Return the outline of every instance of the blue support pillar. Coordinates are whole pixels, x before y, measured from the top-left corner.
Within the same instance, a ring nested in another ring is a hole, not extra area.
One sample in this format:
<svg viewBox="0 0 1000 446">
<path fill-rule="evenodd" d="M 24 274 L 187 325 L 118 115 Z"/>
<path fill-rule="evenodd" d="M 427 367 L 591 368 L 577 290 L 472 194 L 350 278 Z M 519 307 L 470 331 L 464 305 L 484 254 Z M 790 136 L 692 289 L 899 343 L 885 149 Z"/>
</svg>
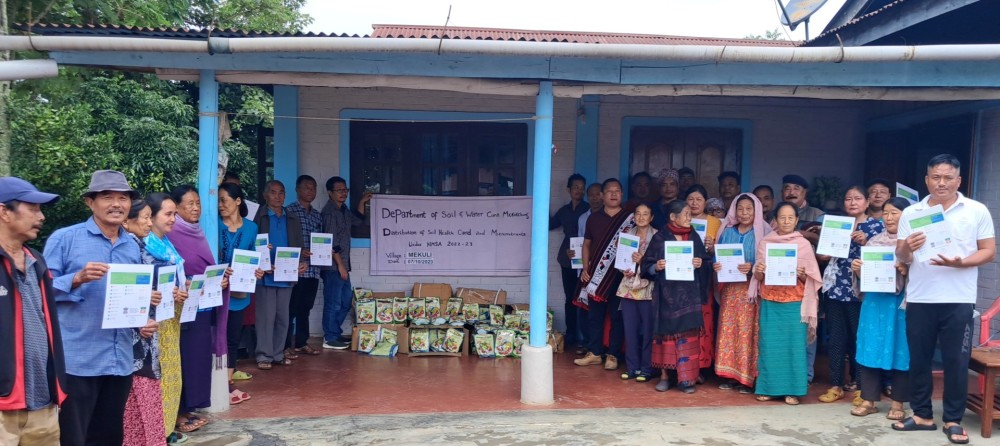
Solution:
<svg viewBox="0 0 1000 446">
<path fill-rule="evenodd" d="M 577 114 L 576 125 L 575 170 L 586 178 L 589 184 L 602 181 L 598 178 L 598 152 L 600 97 L 595 95 L 586 95 L 581 98 Z"/>
<path fill-rule="evenodd" d="M 274 179 L 281 181 L 286 187 L 286 205 L 295 201 L 296 197 L 294 193 L 295 181 L 299 174 L 299 163 L 298 150 L 299 144 L 298 117 L 298 87 L 294 86 L 274 85 L 274 92 Z"/>
<path fill-rule="evenodd" d="M 199 151 L 198 174 L 198 187 L 202 208 L 200 224 L 205 233 L 213 253 L 218 252 L 218 198 L 219 170 L 218 166 L 219 152 L 218 84 L 215 78 L 215 70 L 201 70 L 199 81 Z"/>
<path fill-rule="evenodd" d="M 548 288 L 548 244 L 549 240 L 548 221 L 551 187 L 552 141 L 553 117 L 553 91 L 551 81 L 541 81 L 536 102 L 532 186 L 532 220 L 529 304 L 530 322 L 529 344 L 522 348 L 521 375 L 521 402 L 525 404 L 544 405 L 554 404 L 553 379 L 553 352 L 546 339 L 546 312 Z"/>
</svg>

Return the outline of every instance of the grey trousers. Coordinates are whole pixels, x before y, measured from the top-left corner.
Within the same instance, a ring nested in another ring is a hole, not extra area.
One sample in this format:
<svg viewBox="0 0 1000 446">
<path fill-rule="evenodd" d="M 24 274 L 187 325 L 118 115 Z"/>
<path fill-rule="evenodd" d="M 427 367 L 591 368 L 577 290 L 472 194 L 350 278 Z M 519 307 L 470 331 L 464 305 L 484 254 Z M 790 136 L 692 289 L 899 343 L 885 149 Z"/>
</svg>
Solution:
<svg viewBox="0 0 1000 446">
<path fill-rule="evenodd" d="M 256 289 L 256 320 L 255 325 L 257 337 L 256 352 L 256 362 L 275 362 L 284 360 L 284 348 L 289 325 L 289 305 L 293 288 L 289 287 L 283 288 L 259 285 Z"/>
</svg>

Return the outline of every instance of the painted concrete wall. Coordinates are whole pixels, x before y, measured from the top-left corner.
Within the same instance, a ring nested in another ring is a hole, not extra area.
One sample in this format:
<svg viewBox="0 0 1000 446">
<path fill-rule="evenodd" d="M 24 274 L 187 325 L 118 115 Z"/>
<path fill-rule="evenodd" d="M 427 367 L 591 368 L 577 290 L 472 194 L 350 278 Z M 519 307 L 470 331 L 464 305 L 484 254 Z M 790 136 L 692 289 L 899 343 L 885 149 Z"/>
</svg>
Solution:
<svg viewBox="0 0 1000 446">
<path fill-rule="evenodd" d="M 606 97 L 601 102 L 598 163 L 598 180 L 618 175 L 621 156 L 621 124 L 624 117 L 661 117 L 752 120 L 751 176 L 745 187 L 767 182 L 777 189 L 782 175 L 793 171 L 808 178 L 819 175 L 836 175 L 848 182 L 861 181 L 863 161 L 862 104 L 857 102 L 743 98 L 650 98 Z M 338 148 L 341 110 L 350 109 L 533 113 L 534 98 L 479 95 L 380 88 L 363 89 L 314 88 L 302 87 L 300 91 L 300 115 L 311 119 L 300 120 L 300 172 L 314 176 L 322 183 L 328 177 L 341 174 Z M 446 282 L 455 287 L 502 288 L 508 291 L 508 301 L 522 303 L 528 301 L 528 277 L 503 278 L 493 277 L 408 277 L 368 276 L 370 249 L 354 248 L 352 252 L 352 284 L 380 291 L 409 290 L 414 282 Z M 557 98 L 555 106 L 553 170 L 551 187 L 552 213 L 567 201 L 564 181 L 574 170 L 575 121 L 577 100 Z M 562 327 L 563 294 L 554 252 L 563 238 L 560 230 L 550 233 L 550 262 L 549 307 L 557 312 L 557 326 Z M 313 332 L 319 334 L 322 298 L 318 296 L 312 322 Z M 321 207 L 327 200 L 321 193 L 314 205 Z"/>
<path fill-rule="evenodd" d="M 989 207 L 994 221 L 995 229 L 1000 228 L 1000 176 L 995 174 L 1000 168 L 1000 110 L 991 110 L 982 112 L 980 131 L 980 156 L 976 172 L 978 176 L 978 188 L 973 198 L 982 202 Z M 978 292 L 978 302 L 977 307 L 980 311 L 984 311 L 995 302 L 1000 291 L 1000 260 L 995 262 L 979 267 Z M 994 336 L 1000 337 L 1000 323 L 995 319 L 991 327 L 991 331 Z M 976 336 L 978 341 L 979 327 L 977 322 L 976 327 Z"/>
</svg>

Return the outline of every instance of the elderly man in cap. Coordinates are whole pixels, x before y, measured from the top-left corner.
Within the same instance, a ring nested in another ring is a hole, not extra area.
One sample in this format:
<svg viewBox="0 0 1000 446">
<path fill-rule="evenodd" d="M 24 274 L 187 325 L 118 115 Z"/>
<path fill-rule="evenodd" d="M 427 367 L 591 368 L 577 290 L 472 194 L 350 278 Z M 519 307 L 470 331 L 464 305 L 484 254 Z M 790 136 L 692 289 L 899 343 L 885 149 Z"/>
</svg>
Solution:
<svg viewBox="0 0 1000 446">
<path fill-rule="evenodd" d="M 83 197 L 93 216 L 84 222 L 57 230 L 47 241 L 44 254 L 53 276 L 54 296 L 58 310 L 64 348 L 74 353 L 66 358 L 66 388 L 69 395 L 59 414 L 62 445 L 117 445 L 123 442 L 123 415 L 132 380 L 133 347 L 131 329 L 101 329 L 106 289 L 105 276 L 111 264 L 141 264 L 140 249 L 134 239 L 128 236 L 122 224 L 126 221 L 132 200 L 140 195 L 130 187 L 121 171 L 101 170 L 93 173 L 89 187 Z M 143 336 L 151 336 L 156 329 L 155 321 L 139 329 Z"/>
<path fill-rule="evenodd" d="M 24 244 L 37 238 L 45 218 L 40 205 L 52 203 L 59 199 L 58 195 L 40 192 L 28 182 L 16 177 L 1 177 L 0 182 L 0 312 L 0 385 L 0 444 L 56 444 L 59 440 L 58 407 L 65 399 L 64 357 L 51 277 L 42 255 Z"/>
<path fill-rule="evenodd" d="M 817 232 L 810 230 L 802 230 L 803 227 L 808 227 L 810 223 L 820 223 L 825 213 L 820 209 L 809 206 L 806 199 L 809 184 L 802 176 L 791 174 L 783 177 L 782 197 L 783 201 L 787 201 L 795 204 L 798 210 L 799 229 L 801 234 L 814 245 L 818 242 L 818 236 Z"/>
</svg>

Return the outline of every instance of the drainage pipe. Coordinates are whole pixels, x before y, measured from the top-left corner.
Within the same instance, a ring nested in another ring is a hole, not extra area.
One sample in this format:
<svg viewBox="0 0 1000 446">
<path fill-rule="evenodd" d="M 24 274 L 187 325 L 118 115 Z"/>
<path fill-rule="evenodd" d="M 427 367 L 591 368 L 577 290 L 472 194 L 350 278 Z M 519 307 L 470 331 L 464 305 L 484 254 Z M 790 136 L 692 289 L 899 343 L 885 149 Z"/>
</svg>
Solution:
<svg viewBox="0 0 1000 446">
<path fill-rule="evenodd" d="M 31 79 L 55 77 L 58 75 L 58 69 L 56 61 L 51 59 L 34 59 L 32 60 L 22 60 L 6 61 L 0 62 L 0 81 L 10 81 L 26 79 Z"/>
</svg>

